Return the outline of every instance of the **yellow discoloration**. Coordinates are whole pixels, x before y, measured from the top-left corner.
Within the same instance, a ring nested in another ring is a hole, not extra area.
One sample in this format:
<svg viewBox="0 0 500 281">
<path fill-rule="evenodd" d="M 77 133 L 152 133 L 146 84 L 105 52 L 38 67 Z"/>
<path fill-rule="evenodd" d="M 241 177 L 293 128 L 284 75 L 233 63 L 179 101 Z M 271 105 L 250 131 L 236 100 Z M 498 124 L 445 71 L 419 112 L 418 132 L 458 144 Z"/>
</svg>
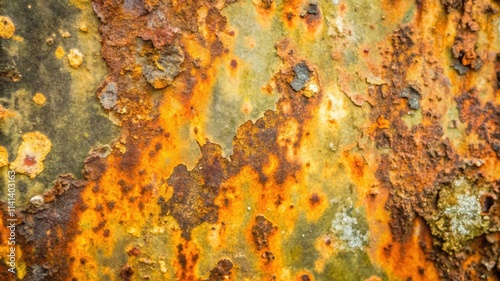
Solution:
<svg viewBox="0 0 500 281">
<path fill-rule="evenodd" d="M 386 129 L 389 128 L 390 124 L 388 120 L 382 115 L 381 114 L 377 120 L 378 128 L 382 129 Z"/>
<path fill-rule="evenodd" d="M 81 31 L 87 33 L 88 31 L 88 29 L 85 23 L 82 23 L 79 28 L 80 30 Z"/>
<path fill-rule="evenodd" d="M 5 109 L 0 103 L 0 122 L 1 122 L 7 117 L 12 115 L 13 114 L 8 111 L 10 110 Z"/>
<path fill-rule="evenodd" d="M 23 42 L 24 40 L 24 38 L 20 36 L 16 35 L 13 35 L 11 39 L 14 41 L 19 42 Z"/>
<path fill-rule="evenodd" d="M 14 170 L 17 172 L 28 175 L 32 179 L 42 172 L 44 168 L 43 162 L 46 156 L 51 150 L 51 143 L 47 136 L 39 132 L 35 131 L 36 132 L 32 132 L 24 134 L 22 138 L 23 142 L 18 149 L 17 157 L 14 162 L 10 163 L 10 169 Z"/>
<path fill-rule="evenodd" d="M 77 49 L 73 49 L 72 48 L 67 56 L 70 66 L 76 69 L 82 64 L 83 60 L 83 54 Z"/>
<path fill-rule="evenodd" d="M 6 166 L 8 163 L 8 152 L 6 148 L 2 146 L 0 146 L 0 167 Z"/>
<path fill-rule="evenodd" d="M 60 37 L 67 38 L 71 37 L 71 35 L 68 31 L 60 30 L 59 29 L 59 34 L 62 36 Z"/>
<path fill-rule="evenodd" d="M 65 52 L 62 46 L 58 46 L 58 47 L 55 52 L 55 56 L 59 59 L 63 57 L 65 54 Z"/>
<path fill-rule="evenodd" d="M 46 98 L 43 94 L 38 92 L 38 93 L 35 94 L 32 99 L 37 105 L 43 106 L 46 102 Z"/>
<path fill-rule="evenodd" d="M 10 18 L 6 16 L 0 16 L 0 37 L 7 39 L 11 38 L 14 34 L 15 30 L 15 26 Z"/>
</svg>

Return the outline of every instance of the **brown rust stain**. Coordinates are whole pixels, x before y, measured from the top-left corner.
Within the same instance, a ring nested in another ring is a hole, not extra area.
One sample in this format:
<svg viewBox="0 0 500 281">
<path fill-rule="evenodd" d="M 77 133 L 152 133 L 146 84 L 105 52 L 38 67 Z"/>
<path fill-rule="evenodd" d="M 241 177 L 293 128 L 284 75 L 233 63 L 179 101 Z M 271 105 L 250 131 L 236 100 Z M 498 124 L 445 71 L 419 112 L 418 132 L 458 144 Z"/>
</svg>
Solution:
<svg viewBox="0 0 500 281">
<path fill-rule="evenodd" d="M 229 161 L 221 156 L 221 147 L 217 145 L 207 142 L 201 149 L 203 156 L 192 171 L 187 171 L 186 166 L 182 165 L 177 166 L 167 181 L 169 185 L 173 187 L 173 196 L 167 201 L 162 197 L 158 200 L 162 210 L 162 215 L 171 215 L 177 220 L 183 232 L 183 237 L 189 240 L 191 229 L 204 222 L 208 222 L 213 223 L 217 222 L 218 207 L 214 201 L 220 190 L 221 183 L 228 177 L 229 171 Z"/>
<path fill-rule="evenodd" d="M 277 231 L 277 227 L 275 226 L 268 220 L 264 217 L 264 216 L 260 215 L 255 217 L 255 224 L 252 228 L 252 235 L 256 246 L 258 250 L 261 250 L 265 248 L 269 247 L 269 236 L 273 234 Z"/>
<path fill-rule="evenodd" d="M 75 261 L 76 257 L 68 255 L 67 248 L 75 236 L 79 234 L 78 225 L 78 214 L 88 207 L 82 200 L 81 195 L 84 188 L 84 182 L 75 179 L 70 175 L 62 175 L 55 181 L 55 186 L 51 189 L 47 190 L 44 196 L 46 202 L 54 201 L 38 210 L 32 207 L 19 214 L 20 223 L 18 231 L 20 235 L 18 243 L 22 245 L 23 261 L 29 266 L 36 266 L 28 269 L 24 278 L 26 280 L 36 280 L 43 279 L 48 277 L 52 280 L 69 280 L 72 275 L 70 268 Z M 53 200 L 55 196 L 59 200 Z"/>
</svg>

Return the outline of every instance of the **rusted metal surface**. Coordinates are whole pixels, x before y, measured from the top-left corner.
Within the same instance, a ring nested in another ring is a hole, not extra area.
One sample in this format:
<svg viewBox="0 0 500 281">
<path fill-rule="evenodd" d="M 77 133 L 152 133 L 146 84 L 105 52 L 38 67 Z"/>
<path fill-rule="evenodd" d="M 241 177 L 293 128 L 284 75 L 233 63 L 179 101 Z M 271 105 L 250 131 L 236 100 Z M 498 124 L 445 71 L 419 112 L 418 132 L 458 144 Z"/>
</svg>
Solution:
<svg viewBox="0 0 500 281">
<path fill-rule="evenodd" d="M 67 3 L 61 0 L 45 7 L 42 2 L 6 4 L 0 8 L 1 65 L 0 74 L 2 94 L 0 168 L 5 185 L 2 189 L 3 209 L 8 210 L 7 186 L 9 169 L 17 172 L 17 274 L 9 273 L 7 214 L 2 216 L 0 274 L 3 280 L 42 280 L 498 280 L 500 272 L 500 95 L 500 3 L 492 0 L 394 1 L 313 1 L 241 0 L 237 1 L 74 0 Z M 35 24 L 22 18 L 54 22 L 38 27 L 39 33 L 28 32 Z"/>
</svg>

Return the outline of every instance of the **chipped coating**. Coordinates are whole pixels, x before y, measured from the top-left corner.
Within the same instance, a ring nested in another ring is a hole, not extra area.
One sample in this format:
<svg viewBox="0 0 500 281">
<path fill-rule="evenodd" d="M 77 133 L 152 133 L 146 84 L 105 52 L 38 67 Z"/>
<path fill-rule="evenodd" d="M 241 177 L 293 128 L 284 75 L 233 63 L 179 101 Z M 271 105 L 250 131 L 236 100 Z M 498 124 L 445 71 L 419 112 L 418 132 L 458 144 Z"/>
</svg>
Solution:
<svg viewBox="0 0 500 281">
<path fill-rule="evenodd" d="M 16 158 L 10 165 L 10 169 L 11 169 L 19 173 L 28 175 L 31 179 L 35 178 L 38 174 L 42 172 L 44 168 L 43 162 L 51 149 L 51 142 L 48 137 L 41 133 L 36 131 L 36 132 L 25 133 L 22 137 L 23 142 L 21 144 L 18 149 Z"/>
</svg>

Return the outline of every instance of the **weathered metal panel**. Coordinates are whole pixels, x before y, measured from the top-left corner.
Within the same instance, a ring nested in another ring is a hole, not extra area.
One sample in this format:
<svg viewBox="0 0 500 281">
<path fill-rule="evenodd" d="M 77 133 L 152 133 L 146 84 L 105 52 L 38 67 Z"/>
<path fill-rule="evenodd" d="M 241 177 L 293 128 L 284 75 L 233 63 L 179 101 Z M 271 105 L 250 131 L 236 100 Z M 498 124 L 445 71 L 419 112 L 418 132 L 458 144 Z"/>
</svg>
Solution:
<svg viewBox="0 0 500 281">
<path fill-rule="evenodd" d="M 1 280 L 498 280 L 500 272 L 500 160 L 500 3 L 492 0 L 393 1 L 337 0 L 328 1 L 234 0 L 146 0 L 0 1 L 0 170 L 2 177 Z"/>
</svg>

